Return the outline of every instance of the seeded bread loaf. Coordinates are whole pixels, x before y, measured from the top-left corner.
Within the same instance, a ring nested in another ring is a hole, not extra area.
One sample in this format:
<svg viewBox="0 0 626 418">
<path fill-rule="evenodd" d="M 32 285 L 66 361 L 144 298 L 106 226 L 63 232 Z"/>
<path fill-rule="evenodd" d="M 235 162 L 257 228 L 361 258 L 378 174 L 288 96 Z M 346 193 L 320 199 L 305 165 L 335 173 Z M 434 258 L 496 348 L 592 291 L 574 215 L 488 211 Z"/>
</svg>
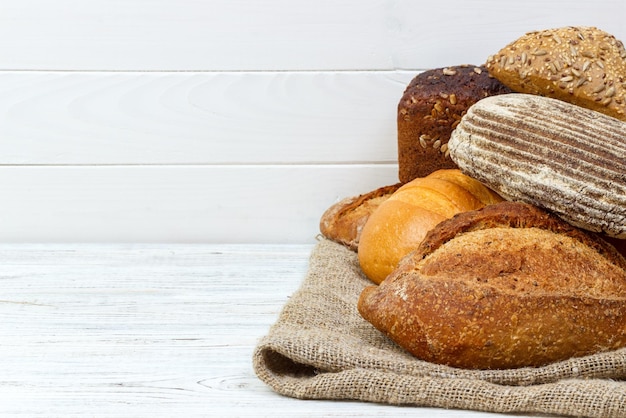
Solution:
<svg viewBox="0 0 626 418">
<path fill-rule="evenodd" d="M 484 67 L 464 65 L 430 70 L 418 74 L 407 87 L 398 105 L 397 122 L 397 131 L 399 174 L 400 181 L 405 183 L 419 177 L 424 177 L 439 169 L 457 168 L 447 153 L 447 144 L 451 131 L 455 128 L 462 116 L 470 105 L 485 97 L 511 91 L 487 73 Z"/>
<path fill-rule="evenodd" d="M 524 201 L 551 211 L 570 223 L 581 228 L 619 238 L 626 238 L 626 171 L 624 163 L 626 152 L 626 123 L 612 117 L 556 99 L 526 94 L 509 94 L 486 98 L 472 106 L 452 135 L 449 144 L 450 155 L 462 172 L 480 181 L 506 199 Z"/>
<path fill-rule="evenodd" d="M 525 203 L 503 202 L 475 211 L 462 213 L 437 225 L 426 237 L 419 249 L 403 260 L 400 266 L 379 286 L 367 287 L 360 296 L 357 308 L 364 318 L 416 357 L 430 362 L 468 369 L 498 369 L 542 366 L 556 361 L 626 347 L 626 261 L 609 245 L 592 234 L 583 232 L 554 216 Z"/>
<path fill-rule="evenodd" d="M 488 58 L 486 64 L 489 73 L 516 92 L 541 95 L 559 99 L 607 114 L 626 121 L 626 50 L 623 44 L 612 35 L 593 27 L 566 27 L 528 33 L 503 48 L 496 54 Z"/>
<path fill-rule="evenodd" d="M 345 198 L 329 207 L 323 214 L 320 221 L 320 232 L 327 238 L 341 244 L 354 251 L 358 250 L 361 232 L 370 215 L 402 185 L 399 183 L 394 185 L 385 186 L 358 196 Z"/>
</svg>

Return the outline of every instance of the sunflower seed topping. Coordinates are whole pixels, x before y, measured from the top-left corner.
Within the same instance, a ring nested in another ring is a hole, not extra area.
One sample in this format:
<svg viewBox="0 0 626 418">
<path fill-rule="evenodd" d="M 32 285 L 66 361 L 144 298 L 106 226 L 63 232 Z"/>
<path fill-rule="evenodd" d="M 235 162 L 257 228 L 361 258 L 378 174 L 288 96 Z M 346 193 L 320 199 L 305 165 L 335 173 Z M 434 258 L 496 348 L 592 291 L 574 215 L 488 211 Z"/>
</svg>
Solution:
<svg viewBox="0 0 626 418">
<path fill-rule="evenodd" d="M 623 43 L 611 35 L 592 27 L 575 27 L 569 26 L 550 30 L 530 32 L 502 49 L 494 56 L 489 58 L 485 65 L 491 74 L 501 81 L 506 80 L 510 87 L 518 92 L 544 95 L 576 103 L 582 106 L 591 108 L 626 121 L 626 49 Z"/>
<path fill-rule="evenodd" d="M 614 96 L 616 91 L 614 86 L 610 86 L 605 92 L 605 97 L 610 97 Z"/>
</svg>

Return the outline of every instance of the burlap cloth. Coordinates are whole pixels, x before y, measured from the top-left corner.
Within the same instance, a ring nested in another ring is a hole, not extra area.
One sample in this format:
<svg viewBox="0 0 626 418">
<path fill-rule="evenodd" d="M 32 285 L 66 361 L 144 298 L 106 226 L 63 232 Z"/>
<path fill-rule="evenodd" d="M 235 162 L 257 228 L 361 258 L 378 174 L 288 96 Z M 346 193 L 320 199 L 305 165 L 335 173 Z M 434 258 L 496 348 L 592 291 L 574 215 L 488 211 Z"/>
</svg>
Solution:
<svg viewBox="0 0 626 418">
<path fill-rule="evenodd" d="M 253 364 L 257 376 L 279 394 L 301 399 L 355 400 L 393 404 L 466 409 L 506 413 L 533 413 L 547 415 L 598 417 L 626 417 L 626 349 L 565 361 L 544 367 L 504 370 L 462 370 L 421 361 L 404 351 L 361 318 L 356 309 L 357 300 L 362 289 L 370 283 L 361 273 L 355 253 L 333 242 L 320 238 L 310 257 L 309 270 L 300 288 L 285 305 L 277 321 L 257 346 L 253 355 Z"/>
</svg>

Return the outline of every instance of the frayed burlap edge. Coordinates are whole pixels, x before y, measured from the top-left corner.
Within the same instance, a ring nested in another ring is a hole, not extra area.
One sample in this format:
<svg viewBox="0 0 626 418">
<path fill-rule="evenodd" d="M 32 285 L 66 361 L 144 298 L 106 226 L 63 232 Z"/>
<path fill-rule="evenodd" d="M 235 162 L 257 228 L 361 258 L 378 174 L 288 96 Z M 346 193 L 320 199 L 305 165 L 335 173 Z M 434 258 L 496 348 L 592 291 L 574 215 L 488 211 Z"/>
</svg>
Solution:
<svg viewBox="0 0 626 418">
<path fill-rule="evenodd" d="M 361 290 L 370 283 L 361 273 L 355 253 L 337 244 L 322 238 L 311 254 L 308 273 L 299 289 L 284 307 L 277 321 L 257 346 L 253 355 L 253 366 L 258 377 L 278 393 L 300 399 L 356 400 L 392 404 L 466 409 L 505 413 L 536 413 L 567 416 L 594 417 L 626 417 L 626 383 L 620 379 L 626 379 L 626 349 L 568 360 L 543 367 L 505 370 L 463 370 L 421 361 L 408 354 L 362 319 L 355 308 Z"/>
</svg>

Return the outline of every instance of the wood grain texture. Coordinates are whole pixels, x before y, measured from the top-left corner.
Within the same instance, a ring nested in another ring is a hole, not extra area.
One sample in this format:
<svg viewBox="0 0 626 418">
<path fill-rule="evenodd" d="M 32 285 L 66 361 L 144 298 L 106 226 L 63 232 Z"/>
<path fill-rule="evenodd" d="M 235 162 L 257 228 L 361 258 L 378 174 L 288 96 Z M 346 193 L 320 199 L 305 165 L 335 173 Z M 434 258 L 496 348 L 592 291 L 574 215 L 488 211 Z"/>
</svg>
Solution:
<svg viewBox="0 0 626 418">
<path fill-rule="evenodd" d="M 89 1 L 0 0 L 0 199 L 0 242 L 35 241 L 310 242 L 317 230 L 317 218 L 334 200 L 395 182 L 396 146 L 396 105 L 405 86 L 419 70 L 463 63 L 480 63 L 511 40 L 532 29 L 577 24 L 594 24 L 624 40 L 626 31 L 621 19 L 626 5 L 618 0 L 559 2 L 504 3 L 499 1 L 428 3 L 405 0 L 329 1 L 316 2 L 273 0 L 267 2 L 172 0 Z"/>
<path fill-rule="evenodd" d="M 387 72 L 241 72 L 228 73 L 182 72 L 99 73 L 53 72 L 0 72 L 0 164 L 54 165 L 119 164 L 210 164 L 395 162 L 397 158 L 396 109 L 405 87 L 416 72 L 391 71 Z"/>
<path fill-rule="evenodd" d="M 303 72 L 169 73 L 0 72 L 0 199 L 0 241 L 179 242 L 311 242 L 318 232 L 319 217 L 329 205 L 342 198 L 397 182 L 395 108 L 410 72 Z"/>
<path fill-rule="evenodd" d="M 80 245 L 0 244 L 1 280 L 0 308 L 0 415 L 22 417 L 114 416 L 187 417 L 398 417 L 422 415 L 451 418 L 498 417 L 504 415 L 425 408 L 405 408 L 354 402 L 301 401 L 279 396 L 257 379 L 252 369 L 252 352 L 258 340 L 268 331 L 284 304 L 304 278 L 312 245 Z"/>
<path fill-rule="evenodd" d="M 397 164 L 367 164 L 363 165 L 260 165 L 222 166 L 0 166 L 0 242 L 199 242 L 224 243 L 311 243 L 319 232 L 319 221 L 324 210 L 338 200 L 397 182 Z"/>
<path fill-rule="evenodd" d="M 505 44 L 530 30 L 569 25 L 594 24 L 622 39 L 626 38 L 626 28 L 619 17 L 625 14 L 625 4 L 619 0 L 551 2 L 533 1 L 520 2 L 447 0 L 444 8 L 441 3 L 404 0 L 333 1 L 269 0 L 264 2 L 219 0 L 208 1 L 186 0 L 94 0 L 87 2 L 72 0 L 47 1 L 43 0 L 1 0 L 0 8 L 0 69 L 57 70 L 193 70 L 227 71 L 248 70 L 353 70 L 425 69 L 461 63 L 479 64 Z"/>
</svg>

